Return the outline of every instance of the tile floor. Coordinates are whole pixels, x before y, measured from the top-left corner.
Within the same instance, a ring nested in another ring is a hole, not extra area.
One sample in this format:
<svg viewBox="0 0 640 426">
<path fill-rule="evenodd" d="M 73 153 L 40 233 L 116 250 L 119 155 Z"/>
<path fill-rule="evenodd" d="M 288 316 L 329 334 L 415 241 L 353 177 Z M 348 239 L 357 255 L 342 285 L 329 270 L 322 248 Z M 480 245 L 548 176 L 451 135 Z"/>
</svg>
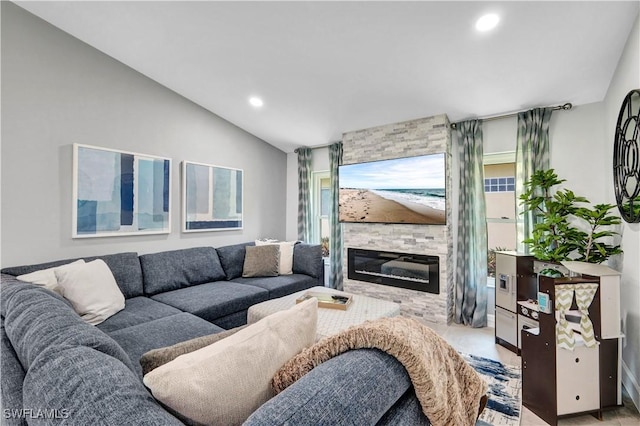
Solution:
<svg viewBox="0 0 640 426">
<path fill-rule="evenodd" d="M 495 344 L 493 328 L 474 329 L 456 324 L 449 326 L 439 324 L 427 323 L 453 346 L 460 351 L 498 360 L 506 364 L 520 365 L 522 359 L 512 352 L 499 345 Z M 624 406 L 617 409 L 605 412 L 603 416 L 603 421 L 599 421 L 590 415 L 561 419 L 559 425 L 566 426 L 583 425 L 606 426 L 640 426 L 640 415 L 630 399 L 623 390 L 623 400 Z M 523 406 L 520 426 L 542 426 L 547 424 Z"/>
</svg>

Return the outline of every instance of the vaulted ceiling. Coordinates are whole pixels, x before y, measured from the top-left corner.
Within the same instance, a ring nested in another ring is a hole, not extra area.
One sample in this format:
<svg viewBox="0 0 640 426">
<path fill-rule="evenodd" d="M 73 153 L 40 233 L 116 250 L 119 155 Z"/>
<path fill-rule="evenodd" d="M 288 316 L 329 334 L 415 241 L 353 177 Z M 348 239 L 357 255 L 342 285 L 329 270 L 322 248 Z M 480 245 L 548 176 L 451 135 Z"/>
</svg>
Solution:
<svg viewBox="0 0 640 426">
<path fill-rule="evenodd" d="M 284 151 L 289 152 L 298 146 L 320 146 L 340 139 L 343 132 L 445 113 L 452 121 L 568 102 L 580 104 L 602 101 L 638 12 L 638 1 L 506 2 L 217 2 L 207 1 L 73 2 L 47 1 L 43 2 L 16 2 L 22 7 L 112 57 Z M 481 33 L 474 29 L 475 21 L 488 11 L 500 15 L 500 22 L 493 31 Z M 262 97 L 264 106 L 254 109 L 247 101 L 252 96 Z"/>
</svg>

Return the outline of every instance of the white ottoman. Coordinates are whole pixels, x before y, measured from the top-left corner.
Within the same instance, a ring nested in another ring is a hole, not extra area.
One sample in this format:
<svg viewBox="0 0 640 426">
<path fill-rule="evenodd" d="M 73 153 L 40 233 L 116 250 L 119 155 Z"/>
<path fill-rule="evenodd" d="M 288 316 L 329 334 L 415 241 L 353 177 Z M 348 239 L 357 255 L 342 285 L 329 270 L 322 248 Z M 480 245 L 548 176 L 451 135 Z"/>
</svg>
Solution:
<svg viewBox="0 0 640 426">
<path fill-rule="evenodd" d="M 353 295 L 352 303 L 347 310 L 324 308 L 318 308 L 318 320 L 316 340 L 335 334 L 351 326 L 370 320 L 385 317 L 392 317 L 400 314 L 400 304 L 360 295 Z M 348 294 L 326 287 L 315 287 L 283 297 L 267 301 L 251 306 L 248 311 L 247 322 L 251 324 L 273 313 L 290 308 L 296 304 L 296 299 L 308 291 L 317 292 L 324 292 L 332 294 Z"/>
</svg>

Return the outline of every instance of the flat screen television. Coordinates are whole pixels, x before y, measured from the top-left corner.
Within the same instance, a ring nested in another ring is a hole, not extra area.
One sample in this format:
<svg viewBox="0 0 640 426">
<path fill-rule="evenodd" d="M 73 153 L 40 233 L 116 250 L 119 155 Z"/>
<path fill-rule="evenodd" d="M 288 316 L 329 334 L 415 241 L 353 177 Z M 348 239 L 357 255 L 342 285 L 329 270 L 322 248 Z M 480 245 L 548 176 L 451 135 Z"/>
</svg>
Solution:
<svg viewBox="0 0 640 426">
<path fill-rule="evenodd" d="M 339 218 L 341 222 L 374 223 L 390 223 L 446 225 L 446 161 L 444 152 L 426 155 L 344 165 L 339 166 Z"/>
</svg>

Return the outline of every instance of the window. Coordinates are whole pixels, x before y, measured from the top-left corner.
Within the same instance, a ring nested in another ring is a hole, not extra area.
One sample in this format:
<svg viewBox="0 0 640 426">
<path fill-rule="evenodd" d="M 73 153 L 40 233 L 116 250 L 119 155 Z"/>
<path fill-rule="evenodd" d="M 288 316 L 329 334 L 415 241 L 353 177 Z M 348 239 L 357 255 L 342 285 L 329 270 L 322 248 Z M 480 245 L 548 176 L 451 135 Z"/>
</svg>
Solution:
<svg viewBox="0 0 640 426">
<path fill-rule="evenodd" d="M 495 251 L 506 250 L 516 250 L 516 210 L 515 187 L 515 153 L 500 153 L 498 154 L 488 154 L 484 156 L 484 184 L 486 204 L 487 230 L 488 254 L 488 273 L 490 277 L 495 277 Z"/>
<path fill-rule="evenodd" d="M 322 245 L 323 255 L 325 257 L 329 255 L 329 245 L 330 229 L 329 220 L 331 200 L 330 195 L 330 175 L 328 171 L 321 172 L 312 172 L 312 215 L 313 219 L 312 236 L 312 242 Z"/>
<path fill-rule="evenodd" d="M 485 178 L 484 181 L 485 192 L 515 192 L 515 176 L 509 176 L 507 177 L 499 177 Z M 490 169 L 497 165 L 485 166 L 485 177 L 487 172 L 487 167 Z"/>
</svg>

